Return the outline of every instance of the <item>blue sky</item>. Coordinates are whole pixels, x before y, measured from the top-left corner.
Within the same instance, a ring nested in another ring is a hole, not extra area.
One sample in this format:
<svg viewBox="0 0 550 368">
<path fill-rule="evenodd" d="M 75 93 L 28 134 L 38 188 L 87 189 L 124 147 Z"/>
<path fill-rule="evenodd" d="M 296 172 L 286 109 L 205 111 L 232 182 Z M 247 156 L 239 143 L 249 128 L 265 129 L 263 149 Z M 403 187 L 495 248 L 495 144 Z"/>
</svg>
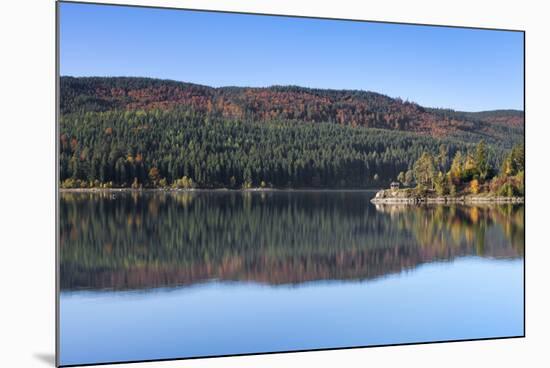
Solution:
<svg viewBox="0 0 550 368">
<path fill-rule="evenodd" d="M 523 109 L 523 34 L 519 32 L 497 31 L 340 21 L 158 9 L 62 3 L 60 7 L 60 75 L 85 76 L 139 76 L 171 79 L 215 86 L 251 86 L 294 85 L 321 88 L 369 90 L 409 100 L 430 107 L 444 107 L 468 111 L 475 111 L 506 108 Z"/>
</svg>

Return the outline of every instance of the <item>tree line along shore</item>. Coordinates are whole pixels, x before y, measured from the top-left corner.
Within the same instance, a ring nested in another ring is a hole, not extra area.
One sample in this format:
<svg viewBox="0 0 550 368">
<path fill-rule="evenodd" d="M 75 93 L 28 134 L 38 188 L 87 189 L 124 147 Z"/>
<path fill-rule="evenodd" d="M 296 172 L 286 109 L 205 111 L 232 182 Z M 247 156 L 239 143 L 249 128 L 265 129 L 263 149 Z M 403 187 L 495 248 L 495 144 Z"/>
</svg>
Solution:
<svg viewBox="0 0 550 368">
<path fill-rule="evenodd" d="M 179 189 L 202 188 L 206 189 L 225 188 L 235 189 L 272 188 L 382 188 L 397 178 L 404 182 L 425 182 L 422 178 L 416 180 L 412 174 L 416 160 L 426 153 L 444 174 L 449 169 L 445 165 L 460 152 L 466 172 L 470 172 L 471 160 L 468 152 L 475 151 L 475 143 L 456 137 L 437 138 L 405 132 L 370 128 L 343 126 L 330 123 L 303 123 L 288 121 L 249 122 L 205 117 L 188 110 L 174 111 L 133 111 L 85 112 L 61 117 L 60 154 L 59 161 L 60 187 L 65 189 L 86 188 L 172 188 Z M 500 167 L 510 145 L 485 144 L 485 157 L 488 167 Z M 480 174 L 480 180 L 485 180 L 491 173 Z"/>
<path fill-rule="evenodd" d="M 411 204 L 426 203 L 464 203 L 468 202 L 479 203 L 493 202 L 500 203 L 523 203 L 525 191 L 524 182 L 525 171 L 524 162 L 524 145 L 517 145 L 507 153 L 499 169 L 492 166 L 488 157 L 486 143 L 482 140 L 476 146 L 474 151 L 466 153 L 457 150 L 452 160 L 448 161 L 448 148 L 444 145 L 440 146 L 439 153 L 435 155 L 428 152 L 423 152 L 410 170 L 400 172 L 397 176 L 398 182 L 393 182 L 391 189 L 380 190 L 372 200 L 375 203 L 407 203 Z M 277 188 L 262 181 L 258 187 L 247 185 L 230 188 L 202 188 L 197 186 L 192 179 L 185 176 L 176 180 L 170 186 L 166 181 L 161 179 L 155 186 L 147 187 L 137 184 L 137 178 L 130 187 L 113 187 L 111 183 L 100 185 L 82 185 L 78 186 L 62 185 L 60 190 L 75 192 L 104 191 L 180 190 L 191 191 L 213 190 L 272 191 L 327 190 L 337 190 L 343 188 Z M 149 173 L 152 180 L 159 174 L 153 168 Z"/>
</svg>

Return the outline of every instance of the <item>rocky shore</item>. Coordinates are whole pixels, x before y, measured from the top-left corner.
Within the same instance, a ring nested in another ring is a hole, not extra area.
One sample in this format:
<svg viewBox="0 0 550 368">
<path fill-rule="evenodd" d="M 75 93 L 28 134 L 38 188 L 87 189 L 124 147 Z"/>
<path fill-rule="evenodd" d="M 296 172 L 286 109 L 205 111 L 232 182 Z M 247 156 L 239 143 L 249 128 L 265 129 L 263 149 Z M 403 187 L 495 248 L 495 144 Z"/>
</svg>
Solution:
<svg viewBox="0 0 550 368">
<path fill-rule="evenodd" d="M 494 196 L 486 193 L 480 194 L 460 194 L 453 196 L 419 195 L 411 189 L 401 189 L 395 190 L 387 189 L 378 191 L 375 196 L 371 200 L 372 203 L 379 204 L 412 204 L 435 203 L 524 203 L 524 197 L 510 197 Z"/>
</svg>

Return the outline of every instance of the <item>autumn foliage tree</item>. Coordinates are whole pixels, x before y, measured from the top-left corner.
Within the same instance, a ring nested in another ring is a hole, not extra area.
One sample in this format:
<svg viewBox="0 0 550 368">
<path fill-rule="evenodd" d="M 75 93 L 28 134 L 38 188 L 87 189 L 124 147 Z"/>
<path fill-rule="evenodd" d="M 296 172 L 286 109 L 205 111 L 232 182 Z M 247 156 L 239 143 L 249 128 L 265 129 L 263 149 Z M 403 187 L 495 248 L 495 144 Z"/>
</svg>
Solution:
<svg viewBox="0 0 550 368">
<path fill-rule="evenodd" d="M 433 156 L 430 153 L 424 152 L 420 157 L 414 164 L 413 169 L 414 176 L 418 186 L 432 189 L 433 187 L 434 177 L 436 172 L 435 169 L 435 165 Z"/>
<path fill-rule="evenodd" d="M 438 160 L 425 151 L 414 164 L 413 168 L 418 190 L 432 189 L 439 195 L 455 195 L 461 192 L 465 193 L 478 194 L 483 193 L 504 196 L 515 196 L 524 194 L 524 150 L 522 145 L 515 146 L 506 156 L 503 162 L 499 176 L 494 176 L 495 170 L 490 164 L 487 147 L 483 139 L 476 146 L 473 154 L 468 152 L 456 151 L 448 172 L 437 170 Z M 402 180 L 404 175 L 399 175 Z"/>
</svg>

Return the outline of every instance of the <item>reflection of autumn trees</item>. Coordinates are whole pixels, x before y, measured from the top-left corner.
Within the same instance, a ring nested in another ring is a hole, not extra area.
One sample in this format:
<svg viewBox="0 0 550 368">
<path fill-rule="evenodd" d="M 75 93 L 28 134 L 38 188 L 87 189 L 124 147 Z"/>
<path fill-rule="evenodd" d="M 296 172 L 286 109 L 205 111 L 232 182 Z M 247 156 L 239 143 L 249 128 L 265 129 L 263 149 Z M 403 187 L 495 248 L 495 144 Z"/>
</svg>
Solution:
<svg viewBox="0 0 550 368">
<path fill-rule="evenodd" d="M 503 256 L 509 256 L 508 252 L 502 253 L 500 251 L 513 249 L 515 254 L 522 257 L 524 246 L 524 206 L 511 204 L 488 205 L 423 205 L 419 206 L 401 205 L 376 205 L 379 212 L 388 213 L 401 229 L 411 231 L 418 241 L 419 246 L 434 249 L 475 249 L 475 255 L 496 257 Z M 499 244 L 506 244 L 508 247 L 499 247 Z"/>
<path fill-rule="evenodd" d="M 293 283 L 325 279 L 365 279 L 412 268 L 421 263 L 467 255 L 478 255 L 486 257 L 517 257 L 523 255 L 523 206 L 454 207 L 436 206 L 414 207 L 372 207 L 369 196 L 363 192 L 242 193 L 234 192 L 134 193 L 62 193 L 60 207 L 61 286 L 65 289 L 85 287 L 100 288 L 135 288 L 192 283 L 213 278 L 232 280 L 250 280 L 271 283 Z"/>
</svg>

